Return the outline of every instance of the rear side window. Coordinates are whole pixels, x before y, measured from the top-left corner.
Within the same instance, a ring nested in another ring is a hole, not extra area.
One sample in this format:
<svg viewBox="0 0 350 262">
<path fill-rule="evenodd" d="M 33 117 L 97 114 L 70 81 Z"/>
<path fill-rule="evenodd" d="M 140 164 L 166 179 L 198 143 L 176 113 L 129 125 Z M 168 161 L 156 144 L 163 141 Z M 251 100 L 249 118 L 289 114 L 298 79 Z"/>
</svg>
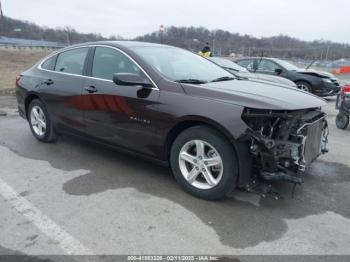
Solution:
<svg viewBox="0 0 350 262">
<path fill-rule="evenodd" d="M 41 65 L 42 70 L 43 69 L 50 70 L 54 70 L 56 60 L 57 56 L 56 54 L 55 56 L 53 56 L 44 61 Z"/>
<path fill-rule="evenodd" d="M 81 75 L 82 75 L 85 61 L 88 52 L 88 48 L 79 48 L 60 53 L 58 56 L 55 68 L 55 71 L 66 73 Z"/>
<path fill-rule="evenodd" d="M 109 80 L 112 80 L 115 73 L 130 73 L 137 74 L 144 78 L 145 77 L 141 71 L 136 64 L 132 61 L 124 54 L 114 49 L 106 47 L 96 47 L 93 61 L 92 70 L 92 76 L 98 78 Z"/>
</svg>

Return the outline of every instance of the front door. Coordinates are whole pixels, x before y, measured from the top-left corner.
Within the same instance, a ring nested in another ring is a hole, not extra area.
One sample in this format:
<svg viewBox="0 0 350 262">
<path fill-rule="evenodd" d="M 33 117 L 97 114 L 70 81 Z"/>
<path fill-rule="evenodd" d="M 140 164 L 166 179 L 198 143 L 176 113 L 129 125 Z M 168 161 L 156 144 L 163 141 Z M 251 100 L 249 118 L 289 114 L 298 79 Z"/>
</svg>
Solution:
<svg viewBox="0 0 350 262">
<path fill-rule="evenodd" d="M 260 62 L 260 58 L 258 61 L 257 59 L 257 68 L 256 73 L 259 73 L 273 75 L 279 75 L 284 72 L 283 68 L 274 62 L 269 60 L 263 59 Z M 279 70 L 281 71 L 278 71 Z"/>
<path fill-rule="evenodd" d="M 154 144 L 157 135 L 153 123 L 157 110 L 157 106 L 159 95 L 159 91 L 156 87 L 150 88 L 145 88 L 141 86 L 129 86 L 117 85 L 112 81 L 114 73 L 136 73 L 143 77 L 149 81 L 139 67 L 130 58 L 120 51 L 114 48 L 108 47 L 95 47 L 92 53 L 93 58 L 90 73 L 91 77 L 86 79 L 83 90 L 83 100 L 84 116 L 87 135 L 94 137 L 110 144 L 116 145 L 147 154 L 152 155 L 154 150 L 150 145 Z"/>
</svg>

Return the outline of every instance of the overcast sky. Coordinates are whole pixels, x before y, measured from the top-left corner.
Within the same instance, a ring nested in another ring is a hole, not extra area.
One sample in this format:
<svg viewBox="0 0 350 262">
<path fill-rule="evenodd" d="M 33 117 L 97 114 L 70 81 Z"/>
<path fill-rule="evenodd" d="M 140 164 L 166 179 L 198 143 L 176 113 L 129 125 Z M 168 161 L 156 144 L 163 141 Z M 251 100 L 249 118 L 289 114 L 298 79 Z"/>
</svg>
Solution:
<svg viewBox="0 0 350 262">
<path fill-rule="evenodd" d="M 180 26 L 202 26 L 212 29 L 222 29 L 243 34 L 249 34 L 257 37 L 284 34 L 306 40 L 325 39 L 337 42 L 345 42 L 350 43 L 350 0 L 218 0 L 214 1 L 204 0 L 76 0 L 1 0 L 4 14 L 11 17 L 31 21 L 39 25 L 51 27 L 61 27 L 70 25 L 79 31 L 100 33 L 105 36 L 120 35 L 126 38 L 130 38 L 157 30 L 160 24 Z"/>
</svg>

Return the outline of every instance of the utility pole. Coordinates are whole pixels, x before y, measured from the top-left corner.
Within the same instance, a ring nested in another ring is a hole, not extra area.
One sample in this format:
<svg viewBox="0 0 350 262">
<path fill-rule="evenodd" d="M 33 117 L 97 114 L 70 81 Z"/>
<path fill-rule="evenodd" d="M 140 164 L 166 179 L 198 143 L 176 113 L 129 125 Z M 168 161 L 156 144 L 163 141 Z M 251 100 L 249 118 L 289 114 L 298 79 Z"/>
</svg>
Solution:
<svg viewBox="0 0 350 262">
<path fill-rule="evenodd" d="M 1 2 L 1 0 L 0 1 L 0 20 L 4 18 L 3 13 Z"/>
<path fill-rule="evenodd" d="M 328 59 L 329 52 L 330 46 L 330 45 L 327 46 L 326 55 L 326 62 Z"/>
<path fill-rule="evenodd" d="M 213 56 L 215 52 L 216 36 L 216 30 L 212 31 L 212 38 L 213 36 L 212 45 L 212 52 Z"/>
<path fill-rule="evenodd" d="M 162 45 L 163 43 L 163 36 L 165 29 L 164 25 L 160 25 L 159 31 L 160 35 L 160 41 Z"/>
<path fill-rule="evenodd" d="M 66 33 L 66 40 L 68 45 L 71 45 L 71 34 L 72 28 L 70 26 L 66 26 L 64 30 Z"/>
</svg>

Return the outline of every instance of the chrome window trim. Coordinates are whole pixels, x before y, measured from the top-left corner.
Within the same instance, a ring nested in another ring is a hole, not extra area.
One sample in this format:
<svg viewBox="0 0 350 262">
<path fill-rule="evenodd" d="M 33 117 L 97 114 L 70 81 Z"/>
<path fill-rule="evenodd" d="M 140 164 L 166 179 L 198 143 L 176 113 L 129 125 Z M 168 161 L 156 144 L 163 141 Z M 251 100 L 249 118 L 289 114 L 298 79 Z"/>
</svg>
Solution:
<svg viewBox="0 0 350 262">
<path fill-rule="evenodd" d="M 98 45 L 89 45 L 72 47 L 60 52 L 60 51 L 54 53 L 50 55 L 46 58 L 41 61 L 37 67 L 37 69 L 44 71 L 60 74 L 81 77 L 91 79 L 100 80 L 108 82 L 114 82 L 111 80 L 100 78 L 93 77 L 91 76 L 87 76 L 76 74 L 67 73 L 63 72 L 59 72 L 54 70 L 50 70 L 42 68 L 42 64 L 53 56 L 58 55 L 64 52 L 80 48 L 101 47 L 111 48 L 120 52 L 130 59 L 146 76 L 152 84 L 154 86 L 149 89 L 154 89 L 159 90 L 159 88 L 157 85 L 149 75 L 132 57 L 122 50 L 116 47 L 105 45 L 100 45 L 96 44 Z"/>
</svg>

